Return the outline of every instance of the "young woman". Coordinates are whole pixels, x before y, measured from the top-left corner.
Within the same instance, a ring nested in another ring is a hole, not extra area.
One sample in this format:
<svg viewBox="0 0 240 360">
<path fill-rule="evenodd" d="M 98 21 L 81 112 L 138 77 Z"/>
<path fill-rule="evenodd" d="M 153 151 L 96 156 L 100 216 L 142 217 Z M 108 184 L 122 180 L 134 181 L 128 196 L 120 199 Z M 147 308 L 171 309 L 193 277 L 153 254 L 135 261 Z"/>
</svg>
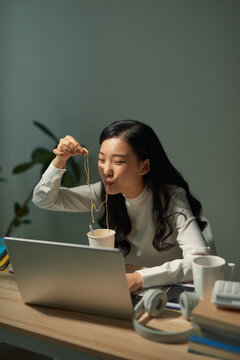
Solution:
<svg viewBox="0 0 240 360">
<path fill-rule="evenodd" d="M 206 224 L 200 220 L 201 204 L 191 195 L 188 185 L 182 176 L 171 164 L 158 138 L 150 126 L 137 121 L 131 120 L 123 120 L 114 122 L 105 128 L 100 135 L 100 147 L 98 165 L 101 182 L 91 185 L 93 199 L 96 206 L 104 201 L 108 192 L 108 200 L 109 228 L 114 229 L 116 233 L 115 246 L 120 248 L 123 252 L 126 264 L 134 264 L 145 268 L 130 274 L 126 274 L 130 291 L 135 292 L 142 288 L 164 285 L 192 280 L 192 259 L 196 256 L 208 254 L 209 250 L 202 234 L 202 230 Z M 71 188 L 61 188 L 61 179 L 66 169 L 66 162 L 72 156 L 80 155 L 87 156 L 89 151 L 84 148 L 72 137 L 68 135 L 59 142 L 57 148 L 53 150 L 56 157 L 48 168 L 35 188 L 32 201 L 40 208 L 59 211 L 86 212 L 91 210 L 88 185 Z M 99 221 L 100 226 L 106 228 L 106 208 Z"/>
</svg>

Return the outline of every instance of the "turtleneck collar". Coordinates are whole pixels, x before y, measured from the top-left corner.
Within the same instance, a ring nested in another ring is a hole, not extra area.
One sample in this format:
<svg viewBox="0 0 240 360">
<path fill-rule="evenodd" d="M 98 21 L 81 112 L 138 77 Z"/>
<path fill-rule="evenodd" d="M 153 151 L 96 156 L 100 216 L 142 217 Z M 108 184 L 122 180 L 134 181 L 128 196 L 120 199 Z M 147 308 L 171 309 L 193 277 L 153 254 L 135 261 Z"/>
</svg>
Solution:
<svg viewBox="0 0 240 360">
<path fill-rule="evenodd" d="M 149 197 L 150 191 L 147 187 L 146 185 L 143 190 L 137 197 L 133 198 L 128 198 L 123 194 L 124 197 L 127 203 L 132 204 L 136 204 L 144 200 L 148 197 Z"/>
</svg>

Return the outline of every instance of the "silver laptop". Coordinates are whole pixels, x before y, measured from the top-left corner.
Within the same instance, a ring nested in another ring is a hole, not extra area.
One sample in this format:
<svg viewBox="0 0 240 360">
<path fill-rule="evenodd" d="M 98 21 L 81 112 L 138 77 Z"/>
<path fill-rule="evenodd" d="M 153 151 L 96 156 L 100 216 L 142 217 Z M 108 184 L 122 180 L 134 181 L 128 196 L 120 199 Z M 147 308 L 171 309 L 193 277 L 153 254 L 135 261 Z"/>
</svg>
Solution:
<svg viewBox="0 0 240 360">
<path fill-rule="evenodd" d="M 83 245 L 34 240 L 17 238 L 5 237 L 5 242 L 20 293 L 24 302 L 28 304 L 33 304 L 65 309 L 125 319 L 130 319 L 132 315 L 132 302 L 125 275 L 125 267 L 122 253 L 117 249 L 97 248 L 93 248 Z"/>
</svg>

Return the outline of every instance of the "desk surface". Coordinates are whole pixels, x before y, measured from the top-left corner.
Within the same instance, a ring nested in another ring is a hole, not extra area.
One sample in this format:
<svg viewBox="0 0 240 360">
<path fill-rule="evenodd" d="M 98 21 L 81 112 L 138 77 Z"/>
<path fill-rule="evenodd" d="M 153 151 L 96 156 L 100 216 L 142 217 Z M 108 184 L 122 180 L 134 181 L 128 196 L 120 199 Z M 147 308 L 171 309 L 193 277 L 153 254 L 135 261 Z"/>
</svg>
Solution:
<svg viewBox="0 0 240 360">
<path fill-rule="evenodd" d="M 176 344 L 166 344 L 154 342 L 146 339 L 137 334 L 134 330 L 130 321 L 115 319 L 44 307 L 25 305 L 22 300 L 15 281 L 14 275 L 5 270 L 0 273 L 0 328 L 19 334 L 25 335 L 36 339 L 63 346 L 83 353 L 108 359 L 128 359 L 145 360 L 158 359 L 161 353 L 161 359 L 171 359 L 176 358 L 179 360 L 195 359 L 196 360 L 211 359 L 208 357 L 187 353 L 188 343 Z M 160 318 L 150 320 L 148 324 L 159 329 L 169 331 L 174 331 L 187 328 L 191 325 L 176 311 L 166 309 Z"/>
</svg>

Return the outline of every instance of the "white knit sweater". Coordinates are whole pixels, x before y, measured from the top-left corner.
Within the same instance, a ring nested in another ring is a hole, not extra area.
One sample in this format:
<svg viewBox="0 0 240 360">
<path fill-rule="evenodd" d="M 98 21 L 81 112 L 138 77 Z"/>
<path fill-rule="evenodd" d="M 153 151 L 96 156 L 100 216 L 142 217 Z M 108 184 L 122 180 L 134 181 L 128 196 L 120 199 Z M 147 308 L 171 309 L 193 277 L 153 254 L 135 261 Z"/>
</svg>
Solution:
<svg viewBox="0 0 240 360">
<path fill-rule="evenodd" d="M 152 220 L 152 194 L 146 187 L 138 197 L 131 199 L 125 198 L 127 210 L 132 224 L 132 228 L 128 238 L 131 245 L 131 251 L 125 258 L 125 263 L 137 265 L 148 268 L 137 271 L 143 276 L 143 288 L 164 285 L 179 282 L 187 282 L 192 280 L 192 259 L 197 256 L 209 254 L 209 249 L 192 213 L 186 198 L 184 189 L 173 186 L 169 186 L 170 203 L 168 213 L 173 214 L 170 218 L 173 229 L 173 233 L 166 239 L 166 243 L 177 244 L 171 250 L 165 251 L 157 251 L 152 244 L 155 232 Z M 51 163 L 34 189 L 33 198 L 33 202 L 40 208 L 57 211 L 82 212 L 89 212 L 91 207 L 89 193 L 89 189 L 87 185 L 70 188 L 61 187 L 61 180 L 66 169 L 58 169 Z M 96 204 L 100 204 L 100 196 L 101 182 L 91 184 L 93 199 Z"/>
</svg>

